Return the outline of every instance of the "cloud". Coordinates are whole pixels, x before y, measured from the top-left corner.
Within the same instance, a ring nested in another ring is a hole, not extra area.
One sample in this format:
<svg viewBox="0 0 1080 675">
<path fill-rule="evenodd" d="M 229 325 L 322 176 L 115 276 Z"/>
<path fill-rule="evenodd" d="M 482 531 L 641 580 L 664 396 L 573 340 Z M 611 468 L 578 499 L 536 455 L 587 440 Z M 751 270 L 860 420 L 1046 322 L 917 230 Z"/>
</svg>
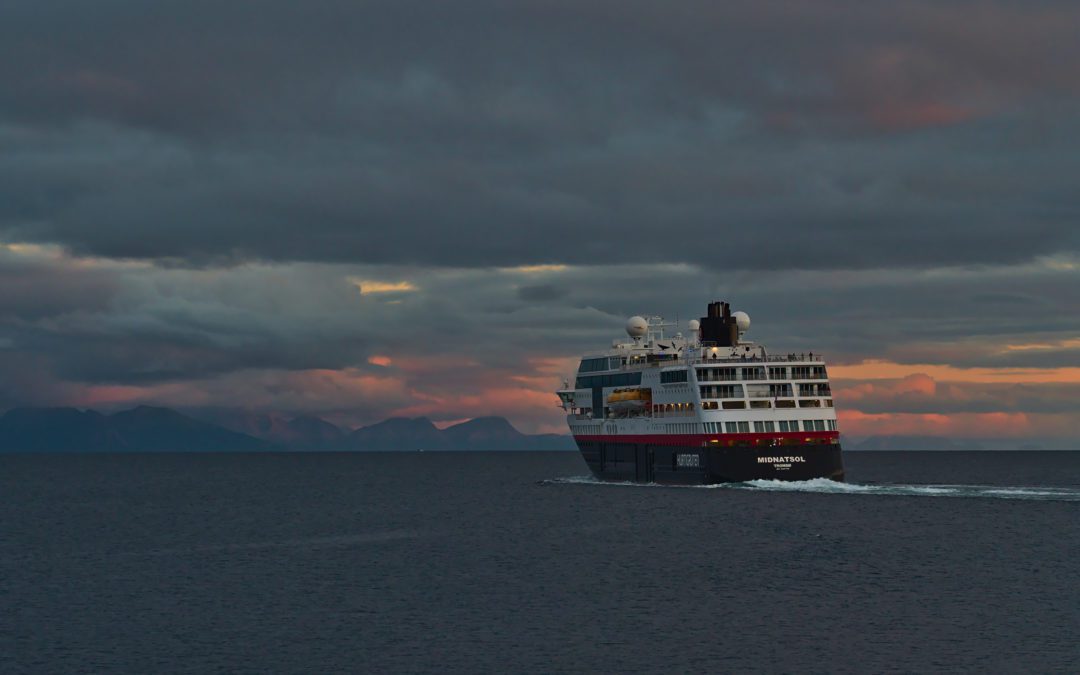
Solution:
<svg viewBox="0 0 1080 675">
<path fill-rule="evenodd" d="M 840 428 L 845 435 L 856 436 L 895 435 L 907 436 L 920 435 L 989 439 L 1075 439 L 1080 437 L 1080 426 L 1075 415 L 1035 415 L 1023 413 L 999 412 L 989 413 L 919 414 L 897 413 L 865 414 L 858 411 L 843 411 L 838 412 Z"/>
<path fill-rule="evenodd" d="M 833 390 L 837 407 L 869 414 L 894 413 L 937 414 L 951 415 L 957 413 L 994 413 L 998 412 L 1044 414 L 1080 414 L 1080 376 L 1064 381 L 1038 382 L 1010 381 L 1006 371 L 999 374 L 997 382 L 948 381 L 940 382 L 924 374 L 913 374 L 897 380 L 833 380 Z"/>
<path fill-rule="evenodd" d="M 564 288 L 549 284 L 542 284 L 538 285 L 532 285 L 520 286 L 517 290 L 517 294 L 520 299 L 527 302 L 547 302 L 561 299 L 565 297 L 569 294 L 569 290 Z"/>
<path fill-rule="evenodd" d="M 413 292 L 418 288 L 409 281 L 389 281 L 368 280 L 350 279 L 350 282 L 357 286 L 362 294 L 389 294 Z"/>
<path fill-rule="evenodd" d="M 442 421 L 502 412 L 529 429 L 562 428 L 550 394 L 582 353 L 611 343 L 631 313 L 697 318 L 708 300 L 725 297 L 755 317 L 751 337 L 778 352 L 811 350 L 828 356 L 842 412 L 934 428 L 936 414 L 960 415 L 948 433 L 967 433 L 983 415 L 1023 414 L 1064 433 L 1080 357 L 1080 203 L 1074 178 L 1080 170 L 1080 44 L 1074 35 L 1080 12 L 1075 3 L 851 2 L 640 2 L 339 2 L 233 4 L 164 0 L 149 13 L 135 1 L 38 3 L 20 0 L 4 5 L 0 29 L 0 407 L 27 404 L 228 404 L 241 396 L 264 408 L 323 413 L 354 424 L 403 413 L 430 414 Z"/>
<path fill-rule="evenodd" d="M 683 3 L 677 12 L 648 3 L 500 3 L 473 1 L 443 6 L 416 3 L 264 2 L 258 6 L 166 1 L 149 17 L 136 2 L 117 0 L 106 5 L 9 3 L 0 32 L 0 234 L 10 240 L 60 243 L 81 254 L 195 265 L 233 264 L 254 260 L 513 268 L 540 271 L 568 264 L 684 262 L 729 270 L 874 268 L 1014 263 L 1077 249 L 1076 143 L 1080 105 L 1079 49 L 1070 29 L 1080 17 L 1075 5 L 1002 2 L 972 12 L 967 4 L 919 2 L 854 7 L 839 0 L 820 3 Z"/>
<path fill-rule="evenodd" d="M 1048 332 L 1023 334 L 995 314 L 965 316 L 967 337 L 959 341 L 951 323 L 927 322 L 920 310 L 957 314 L 928 298 L 950 285 L 986 289 L 1000 276 L 1016 291 L 1024 293 L 1027 282 L 1045 288 L 1047 273 L 1064 285 L 1076 272 L 990 269 L 978 274 L 936 272 L 928 276 L 885 272 L 868 275 L 792 272 L 752 282 L 689 265 L 570 266 L 557 271 L 559 284 L 507 284 L 507 271 L 304 263 L 249 264 L 226 268 L 173 268 L 73 257 L 54 249 L 7 249 L 0 259 L 0 275 L 24 281 L 19 302 L 0 315 L 0 335 L 7 345 L 0 353 L 0 407 L 30 404 L 120 407 L 140 402 L 182 406 L 230 405 L 237 400 L 269 410 L 322 414 L 352 426 L 394 415 L 430 415 L 438 421 L 504 413 L 525 429 L 557 429 L 562 425 L 552 392 L 576 369 L 576 358 L 621 336 L 626 315 L 659 313 L 688 319 L 702 314 L 702 300 L 726 296 L 755 317 L 751 337 L 776 351 L 814 351 L 828 354 L 838 408 L 867 414 L 931 414 L 1021 412 L 1028 414 L 1074 414 L 1080 372 L 1073 366 L 1072 339 Z M 415 290 L 400 294 L 400 304 L 388 305 L 383 294 L 356 293 L 355 280 L 408 280 Z M 936 357 L 907 364 L 882 358 L 891 351 L 912 349 L 910 326 L 922 326 L 921 345 L 938 339 L 950 349 L 923 348 L 922 353 Z M 1059 306 L 1048 302 L 1024 313 L 1023 323 L 1052 325 L 1061 320 Z M 1052 361 L 1039 368 L 993 363 L 998 354 L 1039 355 Z M 962 366 L 951 363 L 968 351 L 987 364 Z M 966 294 L 954 293 L 964 307 Z"/>
</svg>

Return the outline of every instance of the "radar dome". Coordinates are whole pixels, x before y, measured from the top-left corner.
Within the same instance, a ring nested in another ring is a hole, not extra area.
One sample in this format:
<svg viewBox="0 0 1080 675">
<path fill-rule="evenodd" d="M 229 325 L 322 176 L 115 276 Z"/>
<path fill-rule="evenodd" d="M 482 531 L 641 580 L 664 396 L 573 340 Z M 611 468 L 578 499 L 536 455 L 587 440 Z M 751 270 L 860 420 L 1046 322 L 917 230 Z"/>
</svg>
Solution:
<svg viewBox="0 0 1080 675">
<path fill-rule="evenodd" d="M 749 328 L 751 324 L 750 317 L 745 312 L 739 311 L 733 313 L 732 316 L 735 320 L 740 333 L 746 332 Z"/>
<path fill-rule="evenodd" d="M 633 338 L 638 338 L 646 335 L 648 328 L 648 323 L 642 316 L 634 316 L 629 318 L 626 324 L 626 330 L 629 336 Z"/>
<path fill-rule="evenodd" d="M 688 328 L 691 333 L 696 333 L 700 328 L 700 321 L 696 319 L 691 319 L 688 323 Z"/>
</svg>

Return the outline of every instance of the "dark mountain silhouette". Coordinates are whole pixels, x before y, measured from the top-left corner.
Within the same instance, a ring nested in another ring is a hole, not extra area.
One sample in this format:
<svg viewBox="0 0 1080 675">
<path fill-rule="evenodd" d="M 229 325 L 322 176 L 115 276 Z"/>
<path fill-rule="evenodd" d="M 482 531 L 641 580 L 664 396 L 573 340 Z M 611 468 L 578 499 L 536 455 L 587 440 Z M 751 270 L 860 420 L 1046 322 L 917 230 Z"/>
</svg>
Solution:
<svg viewBox="0 0 1080 675">
<path fill-rule="evenodd" d="M 247 435 L 234 432 L 212 424 L 197 420 L 170 409 L 146 406 L 141 406 L 134 409 L 117 413 L 107 418 L 120 436 L 132 450 L 145 451 L 253 451 L 269 449 L 266 443 Z"/>
<path fill-rule="evenodd" d="M 347 439 L 348 448 L 355 450 L 405 451 L 418 450 L 571 450 L 575 448 L 573 441 L 569 436 L 549 435 L 526 435 L 516 430 L 504 417 L 484 417 L 471 420 L 440 430 L 427 418 L 392 418 L 373 425 L 357 429 Z"/>
<path fill-rule="evenodd" d="M 516 430 L 505 418 L 497 417 L 481 417 L 451 426 L 442 431 L 442 436 L 449 445 L 472 447 L 479 449 L 496 449 L 500 447 L 515 447 L 522 444 L 527 437 Z"/>
<path fill-rule="evenodd" d="M 106 416 L 91 410 L 83 411 L 72 408 L 26 408 L 10 410 L 0 418 L 0 452 L 204 452 L 302 450 L 373 451 L 456 450 L 572 450 L 575 446 L 570 436 L 522 434 L 502 417 L 478 418 L 440 430 L 428 418 L 393 418 L 349 432 L 317 417 L 303 416 L 290 419 L 284 415 L 231 410 L 203 410 L 193 414 L 201 419 L 166 408 L 142 406 Z"/>
<path fill-rule="evenodd" d="M 554 434 L 532 435 L 523 434 L 513 427 L 507 419 L 500 417 L 483 417 L 473 419 L 444 429 L 442 433 L 448 448 L 455 449 L 497 450 L 572 450 L 577 448 L 571 437 Z"/>
<path fill-rule="evenodd" d="M 134 409 L 110 415 L 67 408 L 11 410 L 0 419 L 0 451 L 62 452 L 120 452 L 131 451 L 146 452 L 201 451 L 205 452 L 270 450 L 274 447 L 261 440 L 188 417 L 170 409 L 142 406 Z"/>
<path fill-rule="evenodd" d="M 428 418 L 392 418 L 375 424 L 357 429 L 348 436 L 346 443 L 347 449 L 360 450 L 397 450 L 444 449 L 445 445 L 443 435 Z"/>
<path fill-rule="evenodd" d="M 302 416 L 291 418 L 279 413 L 262 413 L 239 409 L 214 408 L 191 410 L 189 415 L 223 427 L 227 429 L 296 450 L 338 449 L 348 432 L 320 418 L 312 416 Z"/>
<path fill-rule="evenodd" d="M 289 429 L 300 444 L 307 448 L 338 447 L 347 435 L 346 431 L 337 426 L 318 417 L 306 415 L 293 418 L 289 422 Z"/>
<path fill-rule="evenodd" d="M 21 408 L 8 411 L 0 420 L 0 450 L 36 451 L 105 451 L 123 447 L 123 442 L 110 424 L 107 417 L 95 411 L 82 411 L 72 408 Z"/>
</svg>

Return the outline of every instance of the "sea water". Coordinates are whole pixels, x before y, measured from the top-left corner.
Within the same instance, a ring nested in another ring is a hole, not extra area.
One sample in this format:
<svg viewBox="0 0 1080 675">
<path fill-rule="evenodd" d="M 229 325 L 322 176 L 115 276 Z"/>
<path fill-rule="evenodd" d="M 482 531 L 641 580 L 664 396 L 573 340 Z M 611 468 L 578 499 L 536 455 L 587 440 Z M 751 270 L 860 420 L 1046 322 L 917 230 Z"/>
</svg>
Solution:
<svg viewBox="0 0 1080 675">
<path fill-rule="evenodd" d="M 7 672 L 748 672 L 982 671 L 1076 672 L 1080 653 L 1080 453 L 1018 452 L 944 453 L 845 453 L 849 482 L 753 483 L 697 488 L 603 484 L 592 479 L 576 453 L 426 453 L 203 455 L 0 455 L 0 670 Z"/>
</svg>

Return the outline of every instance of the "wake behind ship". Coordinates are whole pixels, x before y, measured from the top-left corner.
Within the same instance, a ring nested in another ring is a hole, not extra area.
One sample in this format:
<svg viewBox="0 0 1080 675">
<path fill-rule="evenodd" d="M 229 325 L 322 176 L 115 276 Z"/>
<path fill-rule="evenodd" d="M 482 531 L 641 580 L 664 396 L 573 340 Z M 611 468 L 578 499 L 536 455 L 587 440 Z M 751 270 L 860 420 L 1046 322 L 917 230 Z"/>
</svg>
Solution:
<svg viewBox="0 0 1080 675">
<path fill-rule="evenodd" d="M 751 322 L 745 312 L 732 313 L 727 302 L 709 303 L 707 316 L 688 322 L 688 335 L 665 336 L 665 331 L 676 327 L 659 317 L 631 317 L 625 325 L 630 341 L 615 341 L 610 350 L 583 357 L 572 388 L 569 381 L 557 392 L 579 450 L 595 476 L 603 480 L 687 484 L 703 484 L 763 479 L 798 480 L 825 478 L 841 481 L 844 475 L 835 411 L 824 360 L 812 353 L 772 355 L 764 347 L 742 339 Z"/>
</svg>

